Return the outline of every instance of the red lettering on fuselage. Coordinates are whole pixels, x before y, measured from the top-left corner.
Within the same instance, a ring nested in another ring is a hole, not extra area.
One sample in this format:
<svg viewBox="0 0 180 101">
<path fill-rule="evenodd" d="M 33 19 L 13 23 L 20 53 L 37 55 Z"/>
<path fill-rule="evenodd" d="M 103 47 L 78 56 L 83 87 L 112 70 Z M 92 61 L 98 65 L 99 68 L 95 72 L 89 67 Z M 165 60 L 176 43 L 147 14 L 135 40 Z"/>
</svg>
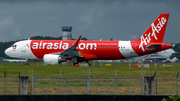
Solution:
<svg viewBox="0 0 180 101">
<path fill-rule="evenodd" d="M 80 41 L 78 45 L 77 49 L 81 54 L 90 55 L 96 55 L 94 56 L 99 57 L 95 59 L 115 59 L 124 58 L 120 52 L 119 51 L 118 45 L 119 41 Z M 65 50 L 66 49 L 70 48 L 75 42 L 76 41 L 63 41 L 45 40 L 32 40 L 30 44 L 31 48 L 30 46 L 32 52 L 37 58 L 42 59 L 45 54 L 59 53 Z M 86 57 L 90 57 L 88 56 L 83 56 L 85 57 L 84 59 L 87 60 L 90 58 L 86 58 Z M 91 59 L 93 59 L 92 57 Z"/>
<path fill-rule="evenodd" d="M 71 45 L 68 44 L 70 43 L 64 42 L 63 41 L 52 43 L 54 42 L 39 41 L 41 42 L 32 42 L 32 49 L 68 49 Z M 89 49 L 93 50 L 92 49 L 96 50 L 97 44 L 95 43 L 80 43 L 77 48 L 78 49 L 82 50 L 84 49 L 88 50 Z"/>
</svg>

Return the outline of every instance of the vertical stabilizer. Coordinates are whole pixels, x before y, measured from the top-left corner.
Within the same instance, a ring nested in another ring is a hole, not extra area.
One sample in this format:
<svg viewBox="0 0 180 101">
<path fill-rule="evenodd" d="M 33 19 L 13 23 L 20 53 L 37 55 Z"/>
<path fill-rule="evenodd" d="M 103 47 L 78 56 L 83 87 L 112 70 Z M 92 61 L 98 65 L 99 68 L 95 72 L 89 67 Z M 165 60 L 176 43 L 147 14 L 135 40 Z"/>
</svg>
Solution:
<svg viewBox="0 0 180 101">
<path fill-rule="evenodd" d="M 169 16 L 169 13 L 161 13 L 156 19 L 149 27 L 141 37 L 137 40 L 135 41 L 139 41 L 142 43 L 140 44 L 145 44 L 145 45 L 152 42 L 155 43 L 162 43 L 164 36 L 168 20 Z"/>
</svg>

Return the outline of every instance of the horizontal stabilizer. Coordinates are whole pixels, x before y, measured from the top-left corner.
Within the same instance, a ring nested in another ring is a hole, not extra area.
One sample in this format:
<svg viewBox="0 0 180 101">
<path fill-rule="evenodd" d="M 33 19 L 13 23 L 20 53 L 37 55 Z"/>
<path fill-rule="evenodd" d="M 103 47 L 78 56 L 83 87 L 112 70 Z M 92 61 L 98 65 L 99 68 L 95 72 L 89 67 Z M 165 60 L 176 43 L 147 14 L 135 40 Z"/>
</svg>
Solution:
<svg viewBox="0 0 180 101">
<path fill-rule="evenodd" d="M 146 46 L 146 49 L 149 50 L 153 50 L 157 48 L 161 47 L 161 44 L 152 44 L 154 45 L 150 45 Z"/>
</svg>

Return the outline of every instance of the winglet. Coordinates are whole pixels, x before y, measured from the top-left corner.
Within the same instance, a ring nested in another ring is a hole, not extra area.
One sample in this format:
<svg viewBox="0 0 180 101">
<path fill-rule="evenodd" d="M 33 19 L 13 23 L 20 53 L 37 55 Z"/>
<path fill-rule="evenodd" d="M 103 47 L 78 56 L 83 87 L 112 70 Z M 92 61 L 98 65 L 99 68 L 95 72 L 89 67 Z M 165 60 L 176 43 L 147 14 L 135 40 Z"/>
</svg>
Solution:
<svg viewBox="0 0 180 101">
<path fill-rule="evenodd" d="M 78 47 L 77 46 L 82 36 L 81 34 L 78 39 L 79 40 L 75 40 L 77 41 L 72 45 L 74 46 Z"/>
</svg>

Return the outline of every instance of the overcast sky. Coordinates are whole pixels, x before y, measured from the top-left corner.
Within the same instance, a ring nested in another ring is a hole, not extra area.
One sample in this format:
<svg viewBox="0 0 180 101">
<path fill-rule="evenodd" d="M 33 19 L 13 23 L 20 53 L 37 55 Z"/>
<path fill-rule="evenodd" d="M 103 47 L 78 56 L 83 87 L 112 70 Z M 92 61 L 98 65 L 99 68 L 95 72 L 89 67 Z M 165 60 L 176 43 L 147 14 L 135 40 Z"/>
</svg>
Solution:
<svg viewBox="0 0 180 101">
<path fill-rule="evenodd" d="M 34 36 L 48 36 L 57 37 L 62 36 L 61 26 L 73 26 L 72 33 L 72 37 L 76 39 L 81 35 L 89 39 L 98 40 L 100 39 L 105 40 L 110 40 L 111 37 L 115 40 L 127 40 L 131 39 L 134 40 L 140 37 L 160 13 L 170 13 L 170 15 L 164 39 L 164 42 L 169 43 L 180 43 L 180 0 L 118 0 L 0 0 L 0 42 L 10 41 L 14 41 L 20 39 L 27 39 Z"/>
</svg>

